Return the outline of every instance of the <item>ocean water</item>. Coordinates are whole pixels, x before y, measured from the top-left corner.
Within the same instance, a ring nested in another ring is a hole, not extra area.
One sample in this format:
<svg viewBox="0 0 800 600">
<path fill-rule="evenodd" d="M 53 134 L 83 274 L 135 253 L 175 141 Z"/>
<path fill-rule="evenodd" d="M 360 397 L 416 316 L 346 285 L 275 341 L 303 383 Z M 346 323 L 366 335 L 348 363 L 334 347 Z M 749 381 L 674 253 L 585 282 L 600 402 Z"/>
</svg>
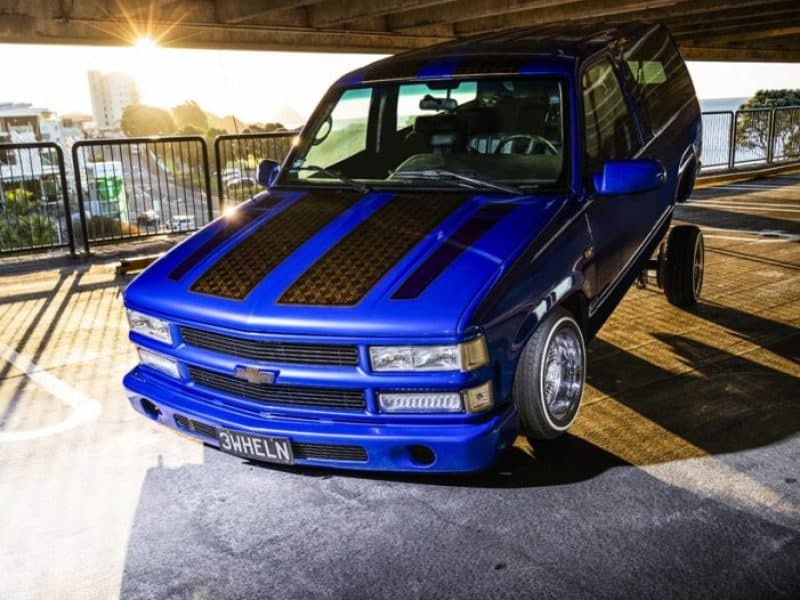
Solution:
<svg viewBox="0 0 800 600">
<path fill-rule="evenodd" d="M 742 103 L 743 103 L 749 98 L 717 98 L 699 99 L 702 112 L 721 111 L 734 111 L 739 109 Z"/>
</svg>

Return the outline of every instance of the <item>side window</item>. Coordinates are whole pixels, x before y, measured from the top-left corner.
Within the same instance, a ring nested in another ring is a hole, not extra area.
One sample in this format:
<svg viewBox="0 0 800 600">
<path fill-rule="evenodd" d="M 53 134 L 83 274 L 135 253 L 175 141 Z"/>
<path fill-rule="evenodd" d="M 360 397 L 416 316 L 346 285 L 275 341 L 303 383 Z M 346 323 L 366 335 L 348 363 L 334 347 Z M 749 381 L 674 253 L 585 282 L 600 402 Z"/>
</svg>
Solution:
<svg viewBox="0 0 800 600">
<path fill-rule="evenodd" d="M 306 156 L 305 164 L 323 167 L 330 167 L 366 149 L 368 120 L 372 95 L 372 88 L 352 89 L 343 93 L 329 117 L 329 122 L 323 125 Z M 311 171 L 301 172 L 300 178 L 305 178 L 314 175 Z"/>
<path fill-rule="evenodd" d="M 632 79 L 637 85 L 641 104 L 650 120 L 654 133 L 662 128 L 694 93 L 692 82 L 687 68 L 677 49 L 664 28 L 657 28 L 626 51 L 625 56 Z"/>
<path fill-rule="evenodd" d="M 639 149 L 640 143 L 636 128 L 627 106 L 623 93 L 610 61 L 603 60 L 589 68 L 584 74 L 582 82 L 584 111 L 585 139 L 588 168 L 590 173 L 598 172 L 606 160 L 630 158 L 635 151 Z"/>
</svg>

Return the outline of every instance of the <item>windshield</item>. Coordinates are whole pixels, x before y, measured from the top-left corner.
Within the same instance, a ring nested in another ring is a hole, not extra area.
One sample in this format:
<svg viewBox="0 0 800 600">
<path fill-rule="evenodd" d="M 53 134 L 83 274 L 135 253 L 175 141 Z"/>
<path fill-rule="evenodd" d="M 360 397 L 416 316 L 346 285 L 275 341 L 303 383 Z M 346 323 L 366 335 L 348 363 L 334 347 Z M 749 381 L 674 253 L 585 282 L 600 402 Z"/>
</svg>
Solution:
<svg viewBox="0 0 800 600">
<path fill-rule="evenodd" d="M 367 189 L 378 187 L 473 187 L 507 191 L 556 186 L 563 181 L 565 165 L 564 89 L 561 80 L 549 78 L 513 77 L 492 79 L 457 79 L 444 81 L 383 83 L 344 90 L 336 99 L 320 111 L 306 129 L 281 176 L 278 185 L 360 185 Z"/>
</svg>

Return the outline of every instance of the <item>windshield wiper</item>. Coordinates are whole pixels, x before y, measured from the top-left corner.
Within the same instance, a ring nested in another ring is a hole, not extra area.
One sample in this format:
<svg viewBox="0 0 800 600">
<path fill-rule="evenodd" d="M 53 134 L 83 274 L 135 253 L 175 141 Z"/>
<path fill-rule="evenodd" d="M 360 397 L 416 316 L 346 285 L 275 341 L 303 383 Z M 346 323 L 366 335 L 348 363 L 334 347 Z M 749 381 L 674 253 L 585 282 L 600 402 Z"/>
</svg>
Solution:
<svg viewBox="0 0 800 600">
<path fill-rule="evenodd" d="M 326 168 L 314 165 L 305 165 L 307 166 L 302 166 L 290 168 L 289 171 L 312 171 L 316 173 L 320 173 L 339 180 L 344 183 L 363 194 L 367 194 L 371 191 L 370 187 L 362 183 L 343 175 L 339 172 Z"/>
<path fill-rule="evenodd" d="M 451 177 L 469 184 L 475 187 L 489 187 L 507 193 L 517 195 L 526 195 L 525 191 L 518 187 L 489 180 L 465 175 L 457 172 L 444 169 L 429 169 L 420 171 L 405 171 L 395 172 L 394 176 L 400 178 L 413 178 L 436 179 L 443 177 Z"/>
</svg>

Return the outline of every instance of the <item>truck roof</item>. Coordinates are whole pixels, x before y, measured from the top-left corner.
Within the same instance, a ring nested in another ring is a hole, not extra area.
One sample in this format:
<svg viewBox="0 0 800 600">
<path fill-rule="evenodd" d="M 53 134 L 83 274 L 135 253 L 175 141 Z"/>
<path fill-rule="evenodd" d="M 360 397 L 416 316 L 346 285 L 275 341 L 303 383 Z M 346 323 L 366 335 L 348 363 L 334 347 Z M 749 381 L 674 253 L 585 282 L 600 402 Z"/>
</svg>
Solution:
<svg viewBox="0 0 800 600">
<path fill-rule="evenodd" d="M 345 75 L 337 82 L 340 86 L 389 80 L 405 80 L 447 78 L 451 76 L 531 73 L 543 70 L 562 71 L 570 69 L 602 50 L 619 43 L 625 44 L 636 40 L 658 25 L 639 22 L 614 24 L 578 24 L 570 23 L 542 26 L 524 27 L 490 33 L 436 45 L 391 56 Z"/>
</svg>

